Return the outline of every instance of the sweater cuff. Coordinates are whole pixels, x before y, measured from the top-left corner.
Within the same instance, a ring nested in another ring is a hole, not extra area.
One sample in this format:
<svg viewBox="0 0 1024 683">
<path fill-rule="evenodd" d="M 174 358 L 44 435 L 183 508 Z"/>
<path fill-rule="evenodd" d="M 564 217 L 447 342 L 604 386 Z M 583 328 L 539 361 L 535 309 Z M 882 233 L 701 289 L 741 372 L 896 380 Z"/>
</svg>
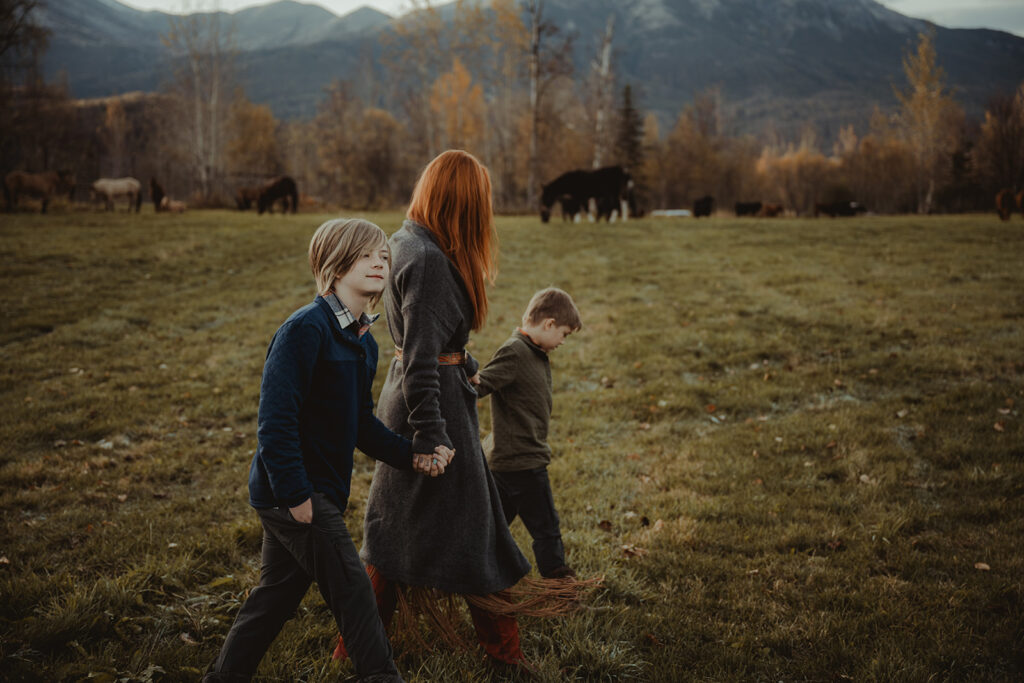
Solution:
<svg viewBox="0 0 1024 683">
<path fill-rule="evenodd" d="M 433 453 L 438 445 L 443 445 L 449 448 L 453 447 L 449 439 L 445 435 L 443 439 L 431 438 L 423 434 L 417 433 L 412 440 L 412 453 L 428 454 Z"/>
</svg>

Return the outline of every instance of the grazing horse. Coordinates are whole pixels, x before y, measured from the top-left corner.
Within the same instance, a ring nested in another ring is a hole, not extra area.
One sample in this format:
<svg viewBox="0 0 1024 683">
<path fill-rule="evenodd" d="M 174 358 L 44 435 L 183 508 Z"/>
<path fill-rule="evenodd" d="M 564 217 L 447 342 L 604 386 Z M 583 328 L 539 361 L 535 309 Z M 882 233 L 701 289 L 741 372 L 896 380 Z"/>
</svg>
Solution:
<svg viewBox="0 0 1024 683">
<path fill-rule="evenodd" d="M 995 198 L 997 212 L 1000 218 L 1005 221 L 1009 220 L 1012 212 L 1014 199 L 1012 190 L 1005 188 L 998 192 Z"/>
<path fill-rule="evenodd" d="M 151 177 L 150 182 L 150 189 L 151 199 L 154 205 L 155 212 L 160 212 L 163 207 L 162 200 L 166 197 L 162 187 L 155 179 Z"/>
<path fill-rule="evenodd" d="M 239 188 L 236 193 L 236 204 L 239 210 L 249 210 L 255 201 L 259 215 L 266 211 L 273 213 L 273 204 L 280 200 L 283 206 L 282 211 L 287 214 L 290 205 L 291 213 L 297 213 L 298 201 L 297 185 L 290 176 L 280 176 L 269 181 L 260 186 Z"/>
<path fill-rule="evenodd" d="M 254 202 L 258 200 L 261 191 L 261 187 L 241 187 L 236 192 L 236 203 L 238 210 L 245 211 L 251 208 Z"/>
<path fill-rule="evenodd" d="M 698 218 L 704 216 L 710 217 L 714 208 L 714 199 L 711 195 L 706 195 L 694 201 L 692 213 L 695 218 Z"/>
<path fill-rule="evenodd" d="M 631 201 L 633 181 L 630 175 L 620 166 L 611 166 L 593 170 L 575 170 L 567 172 L 542 187 L 540 214 L 542 222 L 548 222 L 553 204 L 557 201 L 562 204 L 564 219 L 567 205 L 570 209 L 589 206 L 590 199 L 596 200 L 598 221 L 603 216 L 608 220 L 615 209 L 622 211 L 622 203 Z"/>
<path fill-rule="evenodd" d="M 21 171 L 13 171 L 7 174 L 4 179 L 4 190 L 8 212 L 16 208 L 19 196 L 23 194 L 41 199 L 41 213 L 45 213 L 51 196 L 56 192 L 67 192 L 69 201 L 73 199 L 75 183 L 75 177 L 72 172 L 63 170 L 33 173 Z"/>
<path fill-rule="evenodd" d="M 572 195 L 568 194 L 560 196 L 558 200 L 560 205 L 563 221 L 575 221 L 576 215 L 580 213 L 582 206 L 581 202 Z"/>
<path fill-rule="evenodd" d="M 105 210 L 114 210 L 116 198 L 124 197 L 128 198 L 128 209 L 130 213 L 133 207 L 137 213 L 141 210 L 142 197 L 141 182 L 131 177 L 113 178 L 101 178 L 92 183 L 92 191 L 95 199 L 103 198 L 105 205 Z"/>
<path fill-rule="evenodd" d="M 272 211 L 273 204 L 280 199 L 284 202 L 283 212 L 287 214 L 289 200 L 291 205 L 291 210 L 293 214 L 297 213 L 298 199 L 297 187 L 294 179 L 288 176 L 281 176 L 267 182 L 262 188 L 257 200 L 257 206 L 258 214 L 262 214 L 265 210 Z"/>
</svg>

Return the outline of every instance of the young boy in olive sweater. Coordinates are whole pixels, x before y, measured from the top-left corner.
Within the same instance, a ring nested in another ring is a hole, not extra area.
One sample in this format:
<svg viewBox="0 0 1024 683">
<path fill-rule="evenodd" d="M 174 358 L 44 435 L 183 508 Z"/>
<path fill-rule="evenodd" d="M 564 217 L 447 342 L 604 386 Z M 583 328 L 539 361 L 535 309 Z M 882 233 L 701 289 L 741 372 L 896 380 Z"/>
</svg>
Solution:
<svg viewBox="0 0 1024 683">
<path fill-rule="evenodd" d="M 509 524 L 519 515 L 533 539 L 533 550 L 540 574 L 548 579 L 575 575 L 572 569 L 566 566 L 558 516 L 554 504 L 547 469 L 552 454 L 547 440 L 552 404 L 552 383 L 548 354 L 563 343 L 571 333 L 581 328 L 580 315 L 571 297 L 564 290 L 548 288 L 533 294 L 522 320 L 522 325 L 497 351 L 489 362 L 473 379 L 480 397 L 491 395 L 493 430 L 483 443 L 490 468 L 498 488 L 505 517 Z"/>
</svg>

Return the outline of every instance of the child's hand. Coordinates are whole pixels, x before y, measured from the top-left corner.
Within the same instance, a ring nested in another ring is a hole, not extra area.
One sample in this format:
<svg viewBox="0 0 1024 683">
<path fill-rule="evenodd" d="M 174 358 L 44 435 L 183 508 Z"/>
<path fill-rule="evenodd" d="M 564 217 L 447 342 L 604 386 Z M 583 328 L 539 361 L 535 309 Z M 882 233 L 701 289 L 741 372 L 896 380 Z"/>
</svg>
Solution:
<svg viewBox="0 0 1024 683">
<path fill-rule="evenodd" d="M 468 378 L 470 382 L 471 383 L 475 385 L 479 385 L 481 380 L 480 379 L 480 375 L 479 370 L 477 373 L 472 376 Z"/>
<path fill-rule="evenodd" d="M 308 498 L 297 506 L 289 508 L 289 512 L 295 521 L 306 524 L 311 524 L 313 517 L 313 511 L 311 498 Z"/>
<path fill-rule="evenodd" d="M 429 454 L 414 454 L 413 465 L 415 471 L 430 477 L 436 477 L 444 473 L 447 464 L 450 458 L 441 453 L 436 452 Z"/>
</svg>

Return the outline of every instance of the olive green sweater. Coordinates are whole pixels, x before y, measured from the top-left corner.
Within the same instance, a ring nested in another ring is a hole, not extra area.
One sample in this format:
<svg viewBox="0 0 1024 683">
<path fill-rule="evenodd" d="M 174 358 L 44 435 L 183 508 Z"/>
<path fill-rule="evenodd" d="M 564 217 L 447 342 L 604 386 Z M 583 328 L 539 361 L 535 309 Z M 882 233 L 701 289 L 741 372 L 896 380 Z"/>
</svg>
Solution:
<svg viewBox="0 0 1024 683">
<path fill-rule="evenodd" d="M 519 471 L 545 466 L 550 463 L 551 453 L 547 440 L 552 404 L 552 381 L 548 354 L 518 329 L 497 351 L 480 373 L 480 383 L 477 388 L 479 396 L 491 395 L 492 431 L 483 444 L 491 471 Z"/>
</svg>

